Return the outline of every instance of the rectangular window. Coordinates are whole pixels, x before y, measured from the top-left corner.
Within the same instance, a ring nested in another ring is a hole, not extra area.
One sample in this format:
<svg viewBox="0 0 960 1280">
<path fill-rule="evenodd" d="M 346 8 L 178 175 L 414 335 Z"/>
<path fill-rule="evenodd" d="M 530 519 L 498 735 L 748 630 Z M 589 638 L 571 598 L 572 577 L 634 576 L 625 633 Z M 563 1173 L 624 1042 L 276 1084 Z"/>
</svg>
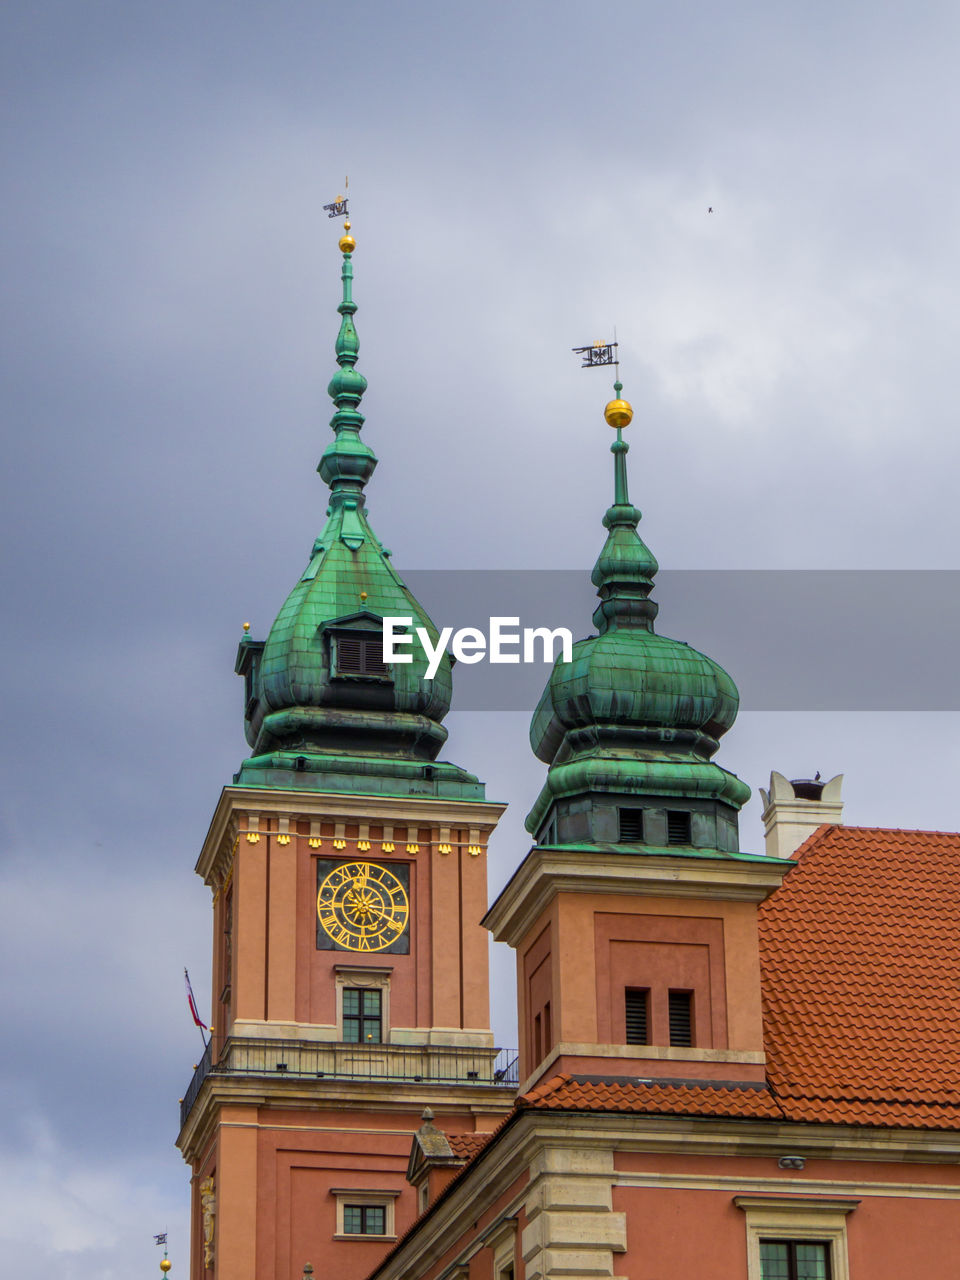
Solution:
<svg viewBox="0 0 960 1280">
<path fill-rule="evenodd" d="M 336 670 L 337 675 L 387 676 L 389 672 L 382 655 L 382 639 L 378 636 L 344 636 L 335 638 Z"/>
<path fill-rule="evenodd" d="M 760 1239 L 761 1280 L 831 1280 L 830 1259 L 830 1246 L 828 1242 Z"/>
<path fill-rule="evenodd" d="M 683 811 L 667 811 L 667 840 L 669 845 L 683 845 L 691 843 L 691 816 L 689 812 Z"/>
<path fill-rule="evenodd" d="M 670 990 L 669 995 L 669 1020 L 670 1046 L 693 1046 L 693 993 L 689 991 L 678 991 Z"/>
<path fill-rule="evenodd" d="M 381 991 L 377 989 L 344 988 L 342 996 L 343 1030 L 344 1041 L 352 1043 L 382 1043 L 382 1012 Z"/>
<path fill-rule="evenodd" d="M 648 1019 L 649 993 L 648 989 L 627 989 L 625 993 L 626 1039 L 626 1044 L 645 1045 L 649 1043 Z"/>
<path fill-rule="evenodd" d="M 643 832 L 643 810 L 636 808 L 619 808 L 619 839 L 620 843 L 642 842 L 644 837 Z"/>
<path fill-rule="evenodd" d="M 386 1210 L 383 1205 L 363 1204 L 358 1205 L 344 1204 L 343 1209 L 343 1233 L 351 1235 L 386 1235 Z"/>
</svg>

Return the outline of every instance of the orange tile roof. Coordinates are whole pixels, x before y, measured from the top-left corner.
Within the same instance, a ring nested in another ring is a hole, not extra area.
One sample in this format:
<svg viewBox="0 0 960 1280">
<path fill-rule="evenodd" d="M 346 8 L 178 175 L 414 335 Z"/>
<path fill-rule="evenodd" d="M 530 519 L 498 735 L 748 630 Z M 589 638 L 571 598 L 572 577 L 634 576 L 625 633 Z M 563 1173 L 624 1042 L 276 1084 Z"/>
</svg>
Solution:
<svg viewBox="0 0 960 1280">
<path fill-rule="evenodd" d="M 470 1159 L 489 1142 L 492 1132 L 480 1133 L 448 1134 L 445 1135 L 454 1155 L 463 1159 Z"/>
<path fill-rule="evenodd" d="M 565 1110 L 708 1116 L 751 1119 L 783 1119 L 782 1111 L 765 1086 L 738 1085 L 709 1085 L 692 1082 L 645 1082 L 603 1079 L 585 1076 L 558 1075 L 518 1098 L 518 1106 L 529 1109 Z"/>
<path fill-rule="evenodd" d="M 770 1084 L 791 1118 L 865 1124 L 904 1124 L 913 1127 L 960 1127 L 960 894 L 960 834 L 831 826 L 820 828 L 797 852 L 798 865 L 760 910 L 760 929 L 765 1033 Z"/>
</svg>

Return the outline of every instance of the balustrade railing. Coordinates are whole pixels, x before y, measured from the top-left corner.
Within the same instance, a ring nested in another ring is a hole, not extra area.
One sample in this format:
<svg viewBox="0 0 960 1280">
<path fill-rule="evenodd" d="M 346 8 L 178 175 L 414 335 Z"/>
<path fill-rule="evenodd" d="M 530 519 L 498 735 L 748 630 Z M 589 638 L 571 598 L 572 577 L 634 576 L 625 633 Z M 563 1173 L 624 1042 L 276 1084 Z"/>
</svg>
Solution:
<svg viewBox="0 0 960 1280">
<path fill-rule="evenodd" d="M 515 1050 L 437 1045 L 364 1044 L 230 1037 L 216 1065 L 212 1061 L 212 1045 L 208 1045 L 181 1103 L 181 1125 L 185 1122 L 207 1074 L 278 1076 L 306 1079 L 334 1078 L 415 1083 L 458 1083 L 517 1088 L 518 1080 L 518 1058 Z"/>
</svg>

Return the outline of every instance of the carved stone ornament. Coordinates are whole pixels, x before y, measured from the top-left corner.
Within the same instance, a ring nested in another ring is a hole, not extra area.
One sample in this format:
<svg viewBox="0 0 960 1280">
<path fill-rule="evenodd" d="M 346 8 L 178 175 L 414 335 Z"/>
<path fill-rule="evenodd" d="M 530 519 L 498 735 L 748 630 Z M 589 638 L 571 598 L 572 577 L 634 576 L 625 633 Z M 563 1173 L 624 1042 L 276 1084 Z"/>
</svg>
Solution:
<svg viewBox="0 0 960 1280">
<path fill-rule="evenodd" d="M 201 1181 L 199 1189 L 203 1222 L 204 1252 L 204 1265 L 207 1270 L 212 1269 L 214 1261 L 214 1239 L 216 1204 L 215 1186 L 213 1177 L 208 1176 Z"/>
</svg>

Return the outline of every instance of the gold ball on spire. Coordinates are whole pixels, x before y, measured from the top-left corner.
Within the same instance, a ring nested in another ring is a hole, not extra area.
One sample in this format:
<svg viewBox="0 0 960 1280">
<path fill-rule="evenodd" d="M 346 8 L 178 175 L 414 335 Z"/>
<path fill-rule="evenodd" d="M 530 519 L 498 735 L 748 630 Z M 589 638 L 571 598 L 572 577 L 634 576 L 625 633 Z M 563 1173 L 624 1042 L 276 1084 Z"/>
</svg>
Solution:
<svg viewBox="0 0 960 1280">
<path fill-rule="evenodd" d="M 345 219 L 344 224 L 344 230 L 345 234 L 339 239 L 339 249 L 345 254 L 349 255 L 355 250 L 356 244 L 355 240 L 349 233 L 351 226 L 349 219 Z"/>
<path fill-rule="evenodd" d="M 633 409 L 629 402 L 620 398 L 610 401 L 606 406 L 604 412 L 605 421 L 614 429 L 627 427 L 633 418 Z"/>
<path fill-rule="evenodd" d="M 250 632 L 251 626 L 250 622 L 243 622 L 243 630 L 245 634 Z"/>
<path fill-rule="evenodd" d="M 159 1265 L 162 1272 L 165 1274 L 170 1271 L 172 1265 L 169 1259 L 165 1258 L 161 1260 Z"/>
</svg>

